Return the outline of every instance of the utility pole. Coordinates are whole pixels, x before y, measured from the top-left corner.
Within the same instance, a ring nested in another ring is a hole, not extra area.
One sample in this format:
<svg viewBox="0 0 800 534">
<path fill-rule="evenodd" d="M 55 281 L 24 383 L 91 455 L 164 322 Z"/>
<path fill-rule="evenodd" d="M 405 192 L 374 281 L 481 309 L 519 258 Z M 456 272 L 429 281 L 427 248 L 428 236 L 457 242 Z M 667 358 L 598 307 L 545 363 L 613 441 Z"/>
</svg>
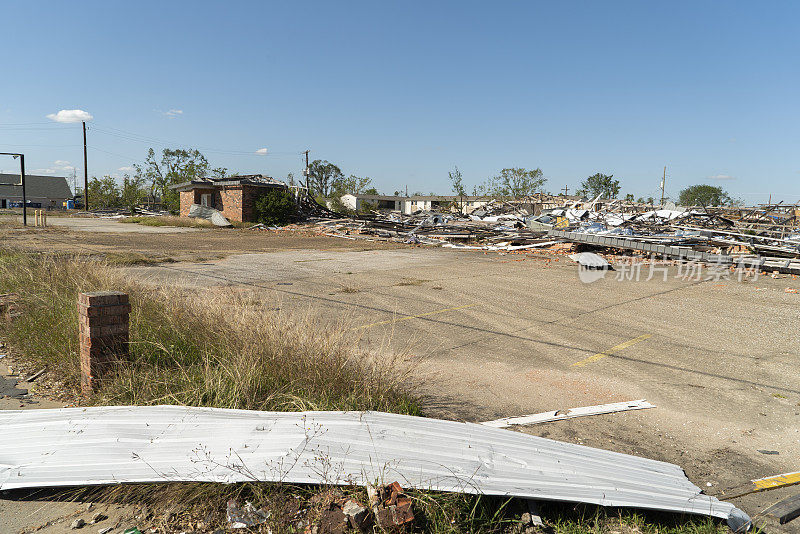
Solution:
<svg viewBox="0 0 800 534">
<path fill-rule="evenodd" d="M 88 211 L 89 207 L 88 196 L 88 178 L 87 155 L 86 126 L 85 121 L 82 121 L 83 133 L 83 142 L 84 164 L 84 189 L 83 196 L 84 210 Z"/>
<path fill-rule="evenodd" d="M 310 182 L 309 154 L 309 150 L 304 151 L 305 157 L 305 168 L 303 174 L 305 175 L 306 181 L 307 194 L 311 197 Z"/>
<path fill-rule="evenodd" d="M 666 169 L 666 165 L 664 168 L 663 175 L 661 183 L 661 188 L 662 192 L 661 199 L 661 204 L 662 208 L 664 206 L 665 192 Z"/>
<path fill-rule="evenodd" d="M 27 199 L 26 192 L 25 173 L 24 154 L 19 154 L 20 160 L 21 177 L 21 181 L 23 201 L 23 225 L 27 227 Z"/>
<path fill-rule="evenodd" d="M 18 153 L 0 153 L 0 155 L 10 155 L 15 159 L 19 157 L 20 159 L 20 165 L 21 181 L 22 193 L 23 215 L 23 225 L 27 227 L 27 201 L 26 190 L 25 173 L 24 154 Z"/>
<path fill-rule="evenodd" d="M 568 188 L 565 184 L 564 191 L 564 195 L 567 196 L 568 194 Z"/>
</svg>

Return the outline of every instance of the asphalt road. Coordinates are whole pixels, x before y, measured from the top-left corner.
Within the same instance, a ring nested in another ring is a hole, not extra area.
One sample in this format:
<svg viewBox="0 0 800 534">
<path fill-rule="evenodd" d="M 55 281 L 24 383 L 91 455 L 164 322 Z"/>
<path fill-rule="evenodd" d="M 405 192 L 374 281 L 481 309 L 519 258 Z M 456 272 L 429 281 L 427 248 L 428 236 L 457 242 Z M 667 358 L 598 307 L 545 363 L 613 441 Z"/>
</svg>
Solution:
<svg viewBox="0 0 800 534">
<path fill-rule="evenodd" d="M 387 346 L 403 355 L 421 379 L 429 414 L 474 421 L 573 407 L 645 398 L 658 408 L 528 427 L 521 431 L 679 463 L 693 481 L 712 493 L 753 478 L 800 469 L 800 384 L 798 366 L 800 296 L 784 289 L 800 287 L 799 279 L 762 277 L 746 282 L 723 279 L 698 282 L 679 279 L 675 267 L 648 280 L 649 267 L 643 267 L 640 280 L 617 280 L 618 270 L 591 284 L 580 282 L 576 265 L 567 259 L 423 248 L 397 250 L 349 251 L 290 251 L 232 256 L 215 262 L 132 268 L 131 274 L 157 284 L 168 283 L 211 292 L 222 285 L 266 295 L 270 307 L 317 313 L 321 321 L 348 321 L 355 340 L 372 347 Z M 743 498 L 739 503 L 753 514 L 792 490 Z M 767 456 L 758 450 L 778 451 Z"/>
</svg>

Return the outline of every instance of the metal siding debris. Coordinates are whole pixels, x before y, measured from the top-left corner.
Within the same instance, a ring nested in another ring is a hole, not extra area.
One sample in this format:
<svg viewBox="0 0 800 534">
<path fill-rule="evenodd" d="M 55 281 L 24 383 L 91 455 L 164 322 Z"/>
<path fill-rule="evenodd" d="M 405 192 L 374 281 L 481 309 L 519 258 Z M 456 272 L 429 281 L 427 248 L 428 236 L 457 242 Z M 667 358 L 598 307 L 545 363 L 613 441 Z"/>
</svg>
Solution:
<svg viewBox="0 0 800 534">
<path fill-rule="evenodd" d="M 597 254 L 589 252 L 582 252 L 568 255 L 569 258 L 576 262 L 582 267 L 589 269 L 606 270 L 610 269 L 611 266 L 607 260 Z"/>
<path fill-rule="evenodd" d="M 747 517 L 732 505 L 702 493 L 677 465 L 474 424 L 374 412 L 269 412 L 172 406 L 130 407 L 125 406 L 0 412 L 0 489 L 108 484 L 132 482 L 203 481 L 229 483 L 254 480 L 312 484 L 365 485 L 395 479 L 412 488 L 653 509 L 709 515 L 722 518 Z"/>
<path fill-rule="evenodd" d="M 643 399 L 626 402 L 613 403 L 583 407 L 574 408 L 566 410 L 558 410 L 529 415 L 503 418 L 479 423 L 482 425 L 497 428 L 504 428 L 516 425 L 526 425 L 557 421 L 571 418 L 612 413 L 630 410 L 637 410 L 651 408 L 656 406 Z"/>
</svg>

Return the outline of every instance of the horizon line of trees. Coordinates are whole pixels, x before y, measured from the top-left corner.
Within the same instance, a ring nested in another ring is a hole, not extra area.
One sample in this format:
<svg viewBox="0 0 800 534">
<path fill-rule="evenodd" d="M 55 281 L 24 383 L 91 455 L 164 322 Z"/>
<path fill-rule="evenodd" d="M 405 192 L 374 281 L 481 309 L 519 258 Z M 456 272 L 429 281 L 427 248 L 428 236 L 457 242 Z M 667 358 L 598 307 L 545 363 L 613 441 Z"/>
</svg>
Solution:
<svg viewBox="0 0 800 534">
<path fill-rule="evenodd" d="M 231 175 L 225 167 L 212 167 L 206 157 L 198 149 L 163 149 L 159 155 L 150 147 L 142 164 L 134 164 L 134 174 L 124 174 L 120 183 L 108 174 L 101 178 L 93 177 L 89 184 L 89 201 L 91 207 L 132 209 L 147 201 L 152 202 L 157 198 L 164 209 L 175 212 L 179 211 L 179 193 L 171 187 L 184 182 L 209 178 L 222 178 Z M 310 163 L 308 181 L 310 192 L 315 198 L 338 201 L 342 194 L 379 194 L 370 177 L 346 176 L 338 166 L 326 160 L 317 159 Z M 508 167 L 472 187 L 473 196 L 493 196 L 503 198 L 521 198 L 544 192 L 544 186 L 547 182 L 540 168 Z M 721 187 L 698 183 L 679 191 L 678 205 L 733 206 L 744 204 L 740 199 L 734 199 Z M 609 175 L 598 172 L 582 181 L 575 194 L 588 198 L 617 199 L 621 189 L 620 181 Z M 457 166 L 447 174 L 454 196 L 467 196 L 467 189 L 461 172 Z M 656 199 L 639 197 L 636 202 L 653 204 Z M 290 172 L 286 181 L 291 185 L 295 185 L 294 175 Z M 625 200 L 634 202 L 634 195 L 626 194 Z M 418 190 L 411 195 L 421 195 Z M 401 193 L 395 190 L 395 197 Z"/>
</svg>

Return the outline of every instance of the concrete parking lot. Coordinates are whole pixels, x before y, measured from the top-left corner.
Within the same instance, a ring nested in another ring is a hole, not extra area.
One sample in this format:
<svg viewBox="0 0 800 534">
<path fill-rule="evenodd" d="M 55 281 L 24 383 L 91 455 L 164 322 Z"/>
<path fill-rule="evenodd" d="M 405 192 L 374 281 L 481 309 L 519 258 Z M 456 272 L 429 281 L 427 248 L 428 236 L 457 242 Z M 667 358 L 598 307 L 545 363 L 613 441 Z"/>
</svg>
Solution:
<svg viewBox="0 0 800 534">
<path fill-rule="evenodd" d="M 346 319 L 356 340 L 376 347 L 386 345 L 403 354 L 423 380 L 431 414 L 478 420 L 580 406 L 644 398 L 658 406 L 654 409 L 528 427 L 525 431 L 680 463 L 697 483 L 712 491 L 740 480 L 800 469 L 800 392 L 797 357 L 800 297 L 784 288 L 800 286 L 797 279 L 762 277 L 749 283 L 723 279 L 698 282 L 678 279 L 674 268 L 647 281 L 648 267 L 643 268 L 641 280 L 617 281 L 615 272 L 592 284 L 581 283 L 575 264 L 563 257 L 484 254 L 432 248 L 352 252 L 303 250 L 231 256 L 214 262 L 133 268 L 131 274 L 154 283 L 180 284 L 197 289 L 229 285 L 233 290 L 266 294 L 271 307 L 316 313 L 321 321 Z"/>
<path fill-rule="evenodd" d="M 787 275 L 740 282 L 735 277 L 696 282 L 679 278 L 674 267 L 647 280 L 650 267 L 643 267 L 640 280 L 618 280 L 619 270 L 589 285 L 580 281 L 576 264 L 564 257 L 541 254 L 507 254 L 355 242 L 332 238 L 291 236 L 245 231 L 202 230 L 189 235 L 120 235 L 77 232 L 24 241 L 25 234 L 14 235 L 25 246 L 81 251 L 152 250 L 181 257 L 192 250 L 202 250 L 202 260 L 125 268 L 127 274 L 145 283 L 182 287 L 191 292 L 229 291 L 256 296 L 267 312 L 312 313 L 322 323 L 346 324 L 356 344 L 379 353 L 399 355 L 399 363 L 414 372 L 413 386 L 424 398 L 427 415 L 476 421 L 611 402 L 646 399 L 658 406 L 653 409 L 581 418 L 517 429 L 543 436 L 673 462 L 683 466 L 691 480 L 713 494 L 753 478 L 800 470 L 800 384 L 798 366 L 800 296 L 785 289 L 800 289 L 800 280 Z M 734 502 L 753 513 L 790 494 L 793 488 L 743 497 Z"/>
</svg>

